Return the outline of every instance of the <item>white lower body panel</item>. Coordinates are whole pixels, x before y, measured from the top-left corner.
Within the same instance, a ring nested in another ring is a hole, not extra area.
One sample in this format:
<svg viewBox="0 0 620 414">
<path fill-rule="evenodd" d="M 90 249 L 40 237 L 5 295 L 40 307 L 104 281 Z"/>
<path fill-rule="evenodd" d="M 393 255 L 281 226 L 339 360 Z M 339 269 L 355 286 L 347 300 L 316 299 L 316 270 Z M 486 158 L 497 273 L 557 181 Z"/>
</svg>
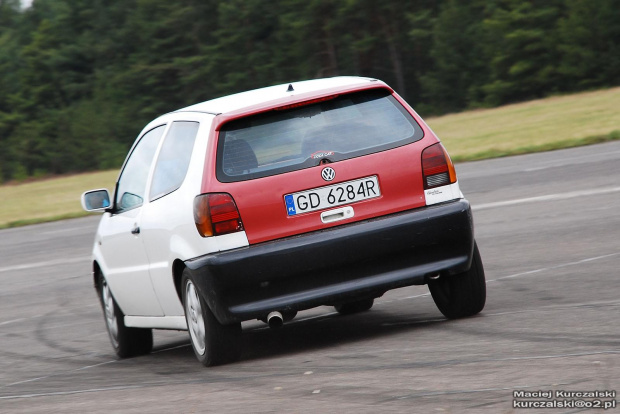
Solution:
<svg viewBox="0 0 620 414">
<path fill-rule="evenodd" d="M 128 327 L 142 328 L 159 329 L 182 330 L 187 330 L 187 326 L 185 316 L 175 316 L 155 317 L 133 316 L 125 316 L 124 319 L 125 325 Z"/>
</svg>

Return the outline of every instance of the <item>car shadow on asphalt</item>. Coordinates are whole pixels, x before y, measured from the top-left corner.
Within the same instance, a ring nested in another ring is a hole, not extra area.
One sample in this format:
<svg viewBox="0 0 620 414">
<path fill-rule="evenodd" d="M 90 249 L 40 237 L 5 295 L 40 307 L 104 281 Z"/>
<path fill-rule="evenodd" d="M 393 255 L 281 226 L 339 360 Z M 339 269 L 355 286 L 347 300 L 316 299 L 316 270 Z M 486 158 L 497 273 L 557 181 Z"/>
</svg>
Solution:
<svg viewBox="0 0 620 414">
<path fill-rule="evenodd" d="M 241 339 L 242 353 L 240 362 L 281 357 L 294 354 L 339 346 L 343 344 L 353 345 L 358 343 L 401 334 L 415 334 L 416 331 L 434 329 L 443 325 L 453 323 L 453 321 L 446 319 L 438 313 L 424 313 L 412 315 L 408 312 L 398 313 L 374 309 L 369 311 L 351 315 L 340 315 L 334 312 L 307 318 L 300 318 L 287 323 L 281 328 L 272 329 L 261 323 L 251 323 L 251 327 L 244 328 Z M 156 345 L 152 356 L 159 359 L 177 359 L 184 364 L 188 358 L 195 364 L 195 358 L 188 338 Z"/>
<path fill-rule="evenodd" d="M 335 347 L 342 344 L 353 344 L 360 341 L 368 341 L 405 332 L 411 332 L 447 322 L 445 318 L 438 316 L 418 315 L 414 316 L 402 314 L 396 314 L 379 310 L 371 310 L 366 312 L 350 315 L 342 315 L 331 313 L 322 317 L 290 323 L 278 329 L 261 328 L 245 331 L 243 337 L 243 360 L 259 359 L 302 352 L 324 348 Z"/>
</svg>

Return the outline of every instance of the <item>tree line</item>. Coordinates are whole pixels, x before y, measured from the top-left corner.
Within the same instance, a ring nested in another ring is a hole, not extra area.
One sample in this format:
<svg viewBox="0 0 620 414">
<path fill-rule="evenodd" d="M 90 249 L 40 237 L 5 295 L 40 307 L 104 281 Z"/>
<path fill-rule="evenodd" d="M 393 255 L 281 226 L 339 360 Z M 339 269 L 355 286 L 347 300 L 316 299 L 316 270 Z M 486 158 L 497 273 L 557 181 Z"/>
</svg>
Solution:
<svg viewBox="0 0 620 414">
<path fill-rule="evenodd" d="M 553 94 L 620 85 L 620 0 L 143 0 L 35 0 L 30 8 L 21 9 L 19 0 L 0 0 L 0 182 L 34 176 L 118 167 L 142 126 L 155 116 L 194 103 L 253 88 L 304 79 L 342 75 L 374 76 L 387 82 L 425 116 L 473 108 L 494 106 Z"/>
</svg>

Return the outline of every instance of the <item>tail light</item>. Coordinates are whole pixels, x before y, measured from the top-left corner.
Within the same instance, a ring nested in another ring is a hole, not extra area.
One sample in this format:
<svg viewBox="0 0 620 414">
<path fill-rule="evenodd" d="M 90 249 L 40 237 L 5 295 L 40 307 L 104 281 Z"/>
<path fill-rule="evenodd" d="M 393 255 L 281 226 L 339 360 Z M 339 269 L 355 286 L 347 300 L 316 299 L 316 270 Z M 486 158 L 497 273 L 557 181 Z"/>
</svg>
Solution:
<svg viewBox="0 0 620 414">
<path fill-rule="evenodd" d="M 220 235 L 243 231 L 243 226 L 238 209 L 231 195 L 226 193 L 210 193 L 197 196 L 194 200 L 194 219 L 198 231 L 203 237 L 207 237 Z"/>
<path fill-rule="evenodd" d="M 424 189 L 429 189 L 454 183 L 457 181 L 455 169 L 450 157 L 441 143 L 437 143 L 424 149 L 422 153 L 422 167 L 424 179 Z"/>
</svg>

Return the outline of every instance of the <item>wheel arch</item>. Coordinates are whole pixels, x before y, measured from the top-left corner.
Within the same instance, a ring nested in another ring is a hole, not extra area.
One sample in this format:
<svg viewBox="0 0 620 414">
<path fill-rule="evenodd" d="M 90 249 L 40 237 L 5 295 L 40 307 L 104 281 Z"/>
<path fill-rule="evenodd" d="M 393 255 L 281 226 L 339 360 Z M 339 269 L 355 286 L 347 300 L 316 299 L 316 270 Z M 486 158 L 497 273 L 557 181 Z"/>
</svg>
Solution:
<svg viewBox="0 0 620 414">
<path fill-rule="evenodd" d="M 96 290 L 99 291 L 101 286 L 100 285 L 100 276 L 102 275 L 102 271 L 101 268 L 96 260 L 94 260 L 93 263 L 93 274 L 92 272 L 93 278 L 93 285 Z"/>
<path fill-rule="evenodd" d="M 178 297 L 181 303 L 183 303 L 182 294 L 182 285 L 181 287 L 183 271 L 186 267 L 185 263 L 181 259 L 176 259 L 173 263 L 172 267 L 172 271 L 173 281 L 176 291 Z"/>
</svg>

